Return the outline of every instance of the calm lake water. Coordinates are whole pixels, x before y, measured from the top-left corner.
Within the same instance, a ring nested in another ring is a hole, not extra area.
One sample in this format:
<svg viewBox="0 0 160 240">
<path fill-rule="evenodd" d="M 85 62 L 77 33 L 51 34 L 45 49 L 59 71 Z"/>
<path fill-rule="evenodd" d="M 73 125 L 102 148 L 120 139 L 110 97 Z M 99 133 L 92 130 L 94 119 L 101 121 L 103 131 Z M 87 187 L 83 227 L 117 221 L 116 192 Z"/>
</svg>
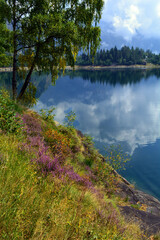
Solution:
<svg viewBox="0 0 160 240">
<path fill-rule="evenodd" d="M 95 145 L 99 149 L 101 153 L 104 153 L 104 147 L 113 144 L 121 144 L 125 151 L 129 152 L 131 156 L 131 160 L 127 166 L 126 171 L 121 172 L 121 174 L 140 189 L 151 194 L 160 199 L 160 70 L 109 70 L 105 71 L 68 71 L 65 76 L 59 78 L 56 83 L 56 87 L 51 85 L 50 75 L 42 75 L 34 74 L 32 80 L 37 87 L 37 98 L 39 99 L 34 109 L 38 111 L 42 108 L 48 108 L 52 106 L 56 107 L 55 113 L 57 122 L 63 123 L 66 113 L 72 110 L 76 113 L 77 119 L 75 123 L 76 127 L 94 138 Z M 0 82 L 1 86 L 9 87 L 11 79 L 11 73 L 0 73 Z"/>
</svg>

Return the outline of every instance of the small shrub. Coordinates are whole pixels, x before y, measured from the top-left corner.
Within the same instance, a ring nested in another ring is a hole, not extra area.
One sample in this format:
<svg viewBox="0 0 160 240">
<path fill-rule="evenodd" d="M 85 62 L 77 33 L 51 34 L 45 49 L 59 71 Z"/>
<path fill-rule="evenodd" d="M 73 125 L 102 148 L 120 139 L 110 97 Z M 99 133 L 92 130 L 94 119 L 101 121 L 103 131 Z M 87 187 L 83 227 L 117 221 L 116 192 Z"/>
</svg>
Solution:
<svg viewBox="0 0 160 240">
<path fill-rule="evenodd" d="M 24 131 L 30 136 L 34 136 L 41 135 L 42 131 L 41 125 L 39 120 L 33 115 L 35 114 L 23 114 L 22 119 L 24 126 Z"/>
<path fill-rule="evenodd" d="M 53 107 L 49 109 L 41 109 L 40 112 L 41 115 L 44 120 L 54 121 L 52 120 L 54 120 L 55 114 L 53 114 L 53 112 L 55 109 L 55 107 Z"/>
<path fill-rule="evenodd" d="M 106 148 L 106 159 L 108 164 L 116 170 L 125 170 L 125 165 L 130 159 L 129 155 L 123 151 L 122 147 L 120 145 L 114 146 L 116 145 L 111 145 L 110 147 Z"/>
<path fill-rule="evenodd" d="M 83 143 L 85 148 L 85 150 L 89 151 L 94 149 L 93 140 L 93 138 L 92 137 L 88 135 L 84 135 L 83 139 Z"/>
<path fill-rule="evenodd" d="M 70 140 L 70 147 L 73 154 L 74 152 L 74 154 L 80 151 L 81 145 L 81 141 L 77 134 L 77 133 L 76 129 L 70 127 L 66 127 L 61 125 L 58 128 L 59 132 L 61 133 Z"/>
<path fill-rule="evenodd" d="M 90 167 L 91 167 L 94 161 L 93 158 L 86 158 L 85 160 L 85 164 Z"/>
<path fill-rule="evenodd" d="M 57 130 L 56 129 L 52 130 L 51 129 L 46 132 L 45 133 L 45 139 L 48 144 L 50 147 L 52 152 L 56 155 L 57 155 L 63 160 L 72 153 L 71 152 L 70 146 L 71 142 L 69 138 Z"/>
<path fill-rule="evenodd" d="M 73 124 L 76 118 L 76 116 L 75 112 L 71 111 L 70 112 L 66 114 L 64 122 L 65 126 L 69 127 L 73 127 Z"/>
<path fill-rule="evenodd" d="M 17 133 L 21 131 L 22 126 L 22 122 L 20 116 L 17 114 L 16 109 L 17 108 L 15 103 L 10 99 L 9 93 L 5 90 L 0 90 L 0 129 L 5 132 L 13 133 Z"/>
<path fill-rule="evenodd" d="M 141 206 L 140 204 L 131 204 L 131 208 L 132 207 L 139 210 Z"/>
<path fill-rule="evenodd" d="M 34 85 L 33 83 L 29 83 L 29 85 L 23 96 L 23 99 L 22 97 L 21 102 L 24 106 L 29 107 L 33 107 L 33 105 L 35 105 L 37 103 L 36 94 L 37 89 Z"/>
</svg>

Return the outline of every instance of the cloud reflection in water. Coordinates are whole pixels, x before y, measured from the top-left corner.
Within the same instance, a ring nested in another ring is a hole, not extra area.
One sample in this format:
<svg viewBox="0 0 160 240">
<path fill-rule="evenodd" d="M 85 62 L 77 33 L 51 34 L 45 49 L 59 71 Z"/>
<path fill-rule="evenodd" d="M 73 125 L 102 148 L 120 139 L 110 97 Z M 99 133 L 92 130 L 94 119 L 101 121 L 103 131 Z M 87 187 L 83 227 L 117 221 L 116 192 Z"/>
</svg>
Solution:
<svg viewBox="0 0 160 240">
<path fill-rule="evenodd" d="M 88 81 L 78 77 L 72 79 L 66 76 L 57 81 L 56 87 L 51 86 L 42 94 L 35 109 L 46 108 L 52 105 L 56 105 L 56 120 L 62 123 L 64 120 L 65 115 L 68 109 L 72 109 L 77 115 L 79 124 L 78 128 L 92 136 L 96 141 L 108 144 L 123 142 L 127 142 L 128 149 L 132 154 L 137 146 L 144 145 L 155 142 L 160 138 L 160 81 L 154 77 L 150 77 L 147 81 L 143 80 L 141 82 L 134 84 L 127 84 L 123 86 L 119 84 L 113 86 L 109 84 L 102 84 L 96 83 L 92 84 Z"/>
</svg>

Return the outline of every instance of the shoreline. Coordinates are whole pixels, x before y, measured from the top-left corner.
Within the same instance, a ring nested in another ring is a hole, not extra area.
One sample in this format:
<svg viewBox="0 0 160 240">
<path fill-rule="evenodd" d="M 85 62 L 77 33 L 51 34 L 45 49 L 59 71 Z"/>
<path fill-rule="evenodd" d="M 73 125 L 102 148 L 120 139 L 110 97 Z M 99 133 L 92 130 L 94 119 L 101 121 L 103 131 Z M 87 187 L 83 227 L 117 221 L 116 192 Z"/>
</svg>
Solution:
<svg viewBox="0 0 160 240">
<path fill-rule="evenodd" d="M 11 67 L 0 67 L 0 72 L 12 72 L 13 68 Z"/>
<path fill-rule="evenodd" d="M 118 65 L 114 66 L 116 65 L 106 66 L 92 66 L 90 65 L 86 66 L 82 66 L 76 65 L 74 66 L 74 70 L 104 70 L 117 69 L 115 70 L 124 69 L 140 69 L 145 70 L 156 69 L 160 69 L 160 65 L 146 64 L 148 65 L 128 65 L 130 66 L 124 65 Z M 73 68 L 69 66 L 66 66 L 66 70 L 73 70 Z"/>
<path fill-rule="evenodd" d="M 118 65 L 114 66 L 116 65 L 106 66 L 90 66 L 92 65 L 84 66 L 76 65 L 74 66 L 74 70 L 104 70 L 117 69 L 115 70 L 124 69 L 138 69 L 145 70 L 156 69 L 160 69 L 160 65 L 147 64 L 147 65 Z M 0 72 L 12 72 L 13 70 L 13 68 L 11 67 L 0 67 Z M 69 66 L 66 66 L 65 70 L 73 70 L 73 68 Z"/>
</svg>

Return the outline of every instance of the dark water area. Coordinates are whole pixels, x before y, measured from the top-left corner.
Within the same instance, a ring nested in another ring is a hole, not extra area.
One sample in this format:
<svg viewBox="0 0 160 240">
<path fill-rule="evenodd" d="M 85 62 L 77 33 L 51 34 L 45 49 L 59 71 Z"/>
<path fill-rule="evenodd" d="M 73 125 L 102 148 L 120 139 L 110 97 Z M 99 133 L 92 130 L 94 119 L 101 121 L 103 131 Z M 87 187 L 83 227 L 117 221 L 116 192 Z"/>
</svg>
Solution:
<svg viewBox="0 0 160 240">
<path fill-rule="evenodd" d="M 55 120 L 63 124 L 66 113 L 72 110 L 75 112 L 77 117 L 74 125 L 83 132 L 92 136 L 96 146 L 103 155 L 105 152 L 104 147 L 114 144 L 115 145 L 119 144 L 131 155 L 131 159 L 125 171 L 120 172 L 124 177 L 139 188 L 151 194 L 160 199 L 160 69 L 150 70 L 144 70 L 124 69 L 122 70 L 88 71 L 68 71 L 65 76 L 59 77 L 55 86 L 51 85 L 51 76 L 44 74 L 40 75 L 36 73 L 32 76 L 32 82 L 37 86 L 37 96 L 38 100 L 37 105 L 33 107 L 37 111 L 55 106 L 56 108 L 55 113 L 56 115 Z M 11 81 L 11 73 L 0 73 L 0 86 L 4 86 L 9 89 Z M 19 82 L 19 87 L 21 86 L 22 82 Z"/>
</svg>

